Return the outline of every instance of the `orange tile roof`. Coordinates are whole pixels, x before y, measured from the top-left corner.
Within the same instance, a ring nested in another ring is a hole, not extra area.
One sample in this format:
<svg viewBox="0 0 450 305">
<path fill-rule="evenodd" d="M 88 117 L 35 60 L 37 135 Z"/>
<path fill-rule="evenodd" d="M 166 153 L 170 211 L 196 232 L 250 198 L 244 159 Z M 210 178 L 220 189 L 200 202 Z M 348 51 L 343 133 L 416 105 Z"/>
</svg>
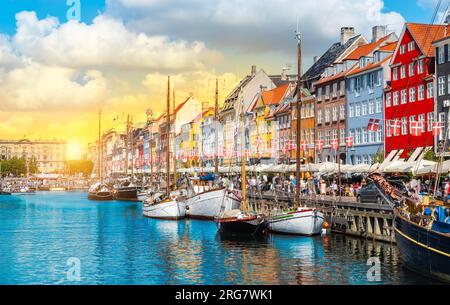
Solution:
<svg viewBox="0 0 450 305">
<path fill-rule="evenodd" d="M 191 121 L 194 122 L 198 122 L 210 111 L 215 109 L 213 107 L 209 107 L 208 109 L 201 112 Z"/>
<path fill-rule="evenodd" d="M 425 56 L 430 57 L 434 57 L 434 51 L 432 46 L 432 42 L 443 38 L 446 36 L 446 32 L 447 26 L 445 25 L 417 24 L 419 23 L 406 23 L 406 27 L 413 37 L 415 41 L 419 46 Z"/>
<path fill-rule="evenodd" d="M 389 34 L 385 36 L 372 43 L 360 46 L 347 56 L 344 60 L 359 60 L 362 56 L 366 56 L 373 52 L 376 49 L 382 45 L 392 34 Z"/>
<path fill-rule="evenodd" d="M 273 105 L 278 105 L 284 97 L 289 86 L 289 84 L 285 84 L 278 87 L 268 91 L 264 91 L 262 94 L 262 99 L 264 103 L 266 106 Z"/>
<path fill-rule="evenodd" d="M 332 81 L 336 80 L 345 76 L 349 73 L 353 71 L 353 69 L 359 64 L 355 64 L 353 67 L 348 70 L 344 71 L 341 72 L 332 76 L 327 77 L 323 78 L 316 82 L 316 85 L 318 85 Z"/>
<path fill-rule="evenodd" d="M 385 45 L 380 47 L 379 50 L 379 51 L 386 52 L 394 52 L 397 46 L 398 42 L 398 41 L 390 43 L 389 43 Z"/>
<path fill-rule="evenodd" d="M 378 63 L 371 63 L 363 68 L 357 68 L 348 73 L 347 76 L 353 75 L 366 71 L 379 67 L 385 63 L 387 61 L 391 59 L 393 55 L 390 55 Z"/>
</svg>

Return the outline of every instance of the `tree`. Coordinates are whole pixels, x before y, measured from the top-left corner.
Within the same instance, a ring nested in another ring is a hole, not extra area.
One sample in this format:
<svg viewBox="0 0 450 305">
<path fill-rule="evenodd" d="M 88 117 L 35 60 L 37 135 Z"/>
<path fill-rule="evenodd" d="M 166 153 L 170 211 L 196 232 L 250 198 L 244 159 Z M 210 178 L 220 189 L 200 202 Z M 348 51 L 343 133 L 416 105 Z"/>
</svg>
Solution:
<svg viewBox="0 0 450 305">
<path fill-rule="evenodd" d="M 36 174 L 38 173 L 37 160 L 35 156 L 32 156 L 32 157 L 29 162 L 28 165 L 29 174 Z"/>
</svg>

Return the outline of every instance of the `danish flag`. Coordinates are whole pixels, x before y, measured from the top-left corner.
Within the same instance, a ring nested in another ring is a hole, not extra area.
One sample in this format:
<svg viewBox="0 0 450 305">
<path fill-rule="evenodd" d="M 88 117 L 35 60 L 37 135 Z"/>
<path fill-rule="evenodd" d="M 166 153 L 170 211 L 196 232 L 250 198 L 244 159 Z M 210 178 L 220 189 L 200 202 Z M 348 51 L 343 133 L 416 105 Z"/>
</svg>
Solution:
<svg viewBox="0 0 450 305">
<path fill-rule="evenodd" d="M 316 145 L 316 150 L 319 151 L 323 150 L 324 144 L 324 140 L 316 140 L 315 145 L 316 143 L 315 147 Z"/>
<path fill-rule="evenodd" d="M 444 127 L 442 122 L 434 122 L 432 127 L 433 129 L 433 136 L 435 136 L 436 137 L 441 135 L 443 127 Z"/>
<path fill-rule="evenodd" d="M 401 121 L 399 120 L 392 120 L 391 123 L 390 130 L 392 135 L 396 136 L 397 134 L 398 136 L 401 126 Z"/>
<path fill-rule="evenodd" d="M 338 141 L 337 139 L 333 139 L 333 141 L 332 139 L 330 143 L 332 148 L 332 149 L 337 150 L 338 148 Z"/>
<path fill-rule="evenodd" d="M 375 119 L 371 118 L 369 121 L 368 127 L 368 131 L 374 131 L 374 132 L 378 131 L 380 122 L 380 119 Z"/>
<path fill-rule="evenodd" d="M 308 146 L 307 141 L 302 141 L 301 146 L 301 150 L 306 152 L 308 150 L 309 144 Z"/>
<path fill-rule="evenodd" d="M 411 132 L 413 136 L 421 136 L 422 134 L 422 128 L 423 124 L 422 122 L 414 121 L 415 122 L 411 122 Z"/>
<path fill-rule="evenodd" d="M 354 141 L 352 136 L 348 137 L 346 137 L 346 147 L 353 147 L 353 145 Z"/>
</svg>

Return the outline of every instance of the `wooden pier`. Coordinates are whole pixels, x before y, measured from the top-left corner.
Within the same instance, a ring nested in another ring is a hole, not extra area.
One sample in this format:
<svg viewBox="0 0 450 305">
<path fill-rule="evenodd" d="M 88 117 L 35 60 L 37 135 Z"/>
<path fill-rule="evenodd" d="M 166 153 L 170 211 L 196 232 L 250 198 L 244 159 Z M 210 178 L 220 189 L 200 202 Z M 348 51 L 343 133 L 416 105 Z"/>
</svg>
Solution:
<svg viewBox="0 0 450 305">
<path fill-rule="evenodd" d="M 387 204 L 356 203 L 356 198 L 342 197 L 342 198 L 330 196 L 308 196 L 304 195 L 301 199 L 303 205 L 322 209 L 326 217 L 326 220 L 330 225 L 332 232 L 340 233 L 360 237 L 365 239 L 395 243 L 393 227 L 394 216 L 392 207 Z M 294 201 L 294 194 L 287 195 L 284 193 L 265 192 L 263 193 L 249 193 L 249 198 L 250 208 L 259 213 L 268 215 L 277 210 L 283 210 L 293 205 Z"/>
</svg>

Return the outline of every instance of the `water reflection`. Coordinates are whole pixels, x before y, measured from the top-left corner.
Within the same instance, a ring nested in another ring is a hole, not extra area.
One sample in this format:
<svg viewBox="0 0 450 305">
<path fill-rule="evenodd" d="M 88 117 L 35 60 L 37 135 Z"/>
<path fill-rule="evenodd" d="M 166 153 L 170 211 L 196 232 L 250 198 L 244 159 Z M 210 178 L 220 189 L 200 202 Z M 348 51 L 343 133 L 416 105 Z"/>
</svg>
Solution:
<svg viewBox="0 0 450 305">
<path fill-rule="evenodd" d="M 45 284 L 66 283 L 66 262 L 68 257 L 79 257 L 82 264 L 82 284 L 303 284 L 378 284 L 367 281 L 366 275 L 369 268 L 366 264 L 369 257 L 378 257 L 381 262 L 382 284 L 424 284 L 432 282 L 404 269 L 398 255 L 397 248 L 393 245 L 337 235 L 319 236 L 313 238 L 277 235 L 271 235 L 255 238 L 240 238 L 219 234 L 215 222 L 190 220 L 180 221 L 164 221 L 143 218 L 140 204 L 115 202 L 101 203 L 89 202 L 83 193 L 58 194 L 43 193 L 25 198 L 0 197 L 0 275 L 0 284 Z"/>
</svg>

